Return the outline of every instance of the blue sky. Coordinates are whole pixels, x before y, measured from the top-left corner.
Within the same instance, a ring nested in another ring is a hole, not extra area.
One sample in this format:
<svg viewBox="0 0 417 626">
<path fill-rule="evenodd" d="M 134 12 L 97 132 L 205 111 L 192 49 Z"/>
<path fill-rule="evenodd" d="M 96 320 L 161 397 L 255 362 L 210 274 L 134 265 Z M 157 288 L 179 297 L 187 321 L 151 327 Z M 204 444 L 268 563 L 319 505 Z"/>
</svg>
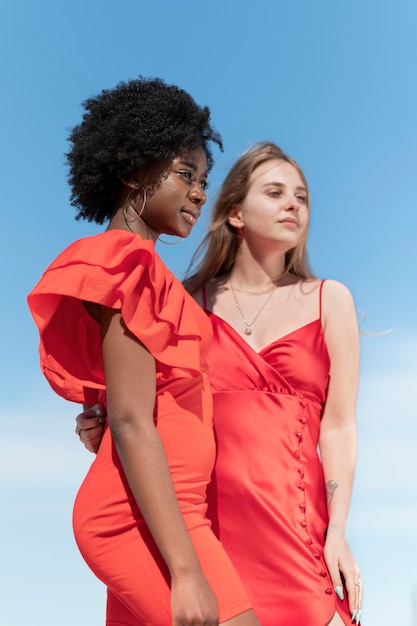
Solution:
<svg viewBox="0 0 417 626">
<path fill-rule="evenodd" d="M 230 165 L 254 140 L 273 140 L 300 163 L 310 183 L 313 204 L 309 252 L 316 274 L 345 282 L 354 294 L 363 333 L 360 395 L 358 404 L 359 456 L 348 536 L 361 567 L 365 587 L 364 626 L 417 626 L 417 472 L 417 425 L 414 392 L 417 383 L 416 206 L 417 126 L 417 3 L 413 0 L 386 2 L 379 0 L 291 0 L 213 0 L 209 1 L 127 0 L 106 3 L 96 0 L 0 0 L 0 74 L 2 93 L 0 164 L 2 187 L 2 227 L 0 251 L 4 290 L 3 299 L 0 374 L 2 436 L 0 441 L 1 553 L 2 623 L 9 626 L 102 626 L 104 622 L 104 590 L 82 561 L 71 534 L 72 499 L 93 457 L 81 448 L 73 432 L 77 408 L 54 395 L 39 372 L 36 332 L 24 298 L 53 257 L 74 239 L 100 231 L 99 227 L 74 220 L 74 209 L 70 206 L 64 159 L 68 129 L 80 120 L 82 100 L 119 81 L 139 76 L 159 76 L 190 91 L 199 103 L 211 106 L 213 123 L 223 136 L 226 151 L 218 156 L 211 176 L 208 207 Z M 205 216 L 187 241 L 176 247 L 160 246 L 159 254 L 180 277 L 205 229 Z"/>
</svg>

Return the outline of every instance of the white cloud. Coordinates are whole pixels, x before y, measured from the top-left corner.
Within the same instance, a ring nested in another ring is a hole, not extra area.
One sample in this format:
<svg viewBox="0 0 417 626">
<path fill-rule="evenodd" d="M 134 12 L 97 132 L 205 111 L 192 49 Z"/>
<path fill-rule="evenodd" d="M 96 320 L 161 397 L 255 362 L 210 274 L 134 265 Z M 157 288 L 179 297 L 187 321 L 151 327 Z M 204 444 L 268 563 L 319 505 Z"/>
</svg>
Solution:
<svg viewBox="0 0 417 626">
<path fill-rule="evenodd" d="M 35 486 L 71 486 L 80 482 L 85 474 L 94 457 L 90 454 L 76 441 L 71 441 L 72 434 L 68 432 L 68 441 L 52 437 L 36 438 L 32 436 L 29 440 L 20 438 L 3 437 L 0 443 L 0 486 L 6 487 L 21 486 L 31 487 Z"/>
<path fill-rule="evenodd" d="M 412 394 L 417 384 L 417 336 L 397 337 L 393 335 L 373 344 L 371 338 L 366 338 L 366 362 L 362 371 L 358 410 L 359 453 L 349 525 L 350 531 L 361 535 L 376 533 L 407 533 L 417 538 L 417 473 L 415 469 L 417 454 L 417 405 Z"/>
<path fill-rule="evenodd" d="M 359 536 L 368 534 L 375 535 L 387 533 L 392 534 L 408 534 L 413 535 L 417 538 L 417 501 L 393 501 L 386 497 L 370 501 L 354 499 L 354 503 L 349 516 L 349 533 L 354 533 Z"/>
<path fill-rule="evenodd" d="M 2 420 L 3 433 L 0 442 L 0 487 L 22 486 L 68 486 L 79 485 L 94 458 L 79 442 L 75 432 L 75 417 L 81 409 L 79 405 L 65 401 L 52 392 L 47 386 L 41 386 L 36 394 L 31 393 L 30 402 L 26 396 L 23 402 L 3 407 L 4 415 L 8 417 Z"/>
</svg>

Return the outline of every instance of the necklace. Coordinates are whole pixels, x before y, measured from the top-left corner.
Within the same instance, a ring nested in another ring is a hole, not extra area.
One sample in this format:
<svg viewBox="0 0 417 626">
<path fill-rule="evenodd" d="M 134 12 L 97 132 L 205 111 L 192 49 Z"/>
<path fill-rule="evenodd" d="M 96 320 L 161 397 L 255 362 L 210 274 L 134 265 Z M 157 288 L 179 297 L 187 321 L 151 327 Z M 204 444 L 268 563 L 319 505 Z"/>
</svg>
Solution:
<svg viewBox="0 0 417 626">
<path fill-rule="evenodd" d="M 235 303 L 236 306 L 240 314 L 245 325 L 244 331 L 245 335 L 251 335 L 253 331 L 252 332 L 252 327 L 255 322 L 258 318 L 263 310 L 266 306 L 270 300 L 277 287 L 275 286 L 262 305 L 253 320 L 250 323 L 246 320 L 240 305 L 237 299 L 234 287 L 231 278 L 230 280 L 230 284 Z"/>
<path fill-rule="evenodd" d="M 243 294 L 258 296 L 268 294 L 276 289 L 276 285 L 272 284 L 273 285 L 261 291 L 255 291 L 257 292 L 247 290 L 243 288 L 240 288 L 240 289 L 236 287 L 234 288 L 235 292 L 245 293 Z"/>
</svg>

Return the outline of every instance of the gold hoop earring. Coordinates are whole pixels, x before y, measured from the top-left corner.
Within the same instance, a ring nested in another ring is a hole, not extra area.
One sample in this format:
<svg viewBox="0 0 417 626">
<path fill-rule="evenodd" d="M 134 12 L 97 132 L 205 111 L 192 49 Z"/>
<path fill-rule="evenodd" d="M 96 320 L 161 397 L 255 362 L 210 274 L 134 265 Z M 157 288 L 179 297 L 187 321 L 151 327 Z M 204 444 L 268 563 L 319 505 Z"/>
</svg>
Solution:
<svg viewBox="0 0 417 626">
<path fill-rule="evenodd" d="M 168 246 L 176 245 L 183 242 L 184 240 L 185 239 L 180 237 L 177 241 L 171 242 L 165 241 L 158 237 L 157 240 L 165 245 L 170 245 Z"/>
<path fill-rule="evenodd" d="M 132 209 L 135 211 L 136 215 L 133 219 L 128 220 L 127 211 L 128 207 L 126 205 L 129 201 L 132 194 L 132 190 L 130 190 L 125 201 L 125 205 L 123 208 L 123 214 L 125 223 L 127 227 L 132 233 L 136 232 L 131 228 L 130 224 L 133 223 L 140 218 L 146 206 L 147 197 L 145 188 L 143 191 L 143 202 L 140 211 L 138 212 L 135 207 L 132 206 Z"/>
<path fill-rule="evenodd" d="M 139 219 L 144 211 L 144 210 L 146 207 L 147 198 L 146 189 L 143 189 L 143 202 L 140 210 L 137 214 L 137 218 L 135 219 Z"/>
<path fill-rule="evenodd" d="M 125 206 L 123 208 L 123 214 L 125 223 L 128 229 L 133 233 L 135 232 L 133 230 L 129 224 L 135 222 L 137 218 L 135 216 L 134 218 L 129 220 L 128 218 L 127 211 L 128 207 L 126 205 L 129 201 L 132 193 L 132 190 L 130 190 L 125 201 Z"/>
</svg>

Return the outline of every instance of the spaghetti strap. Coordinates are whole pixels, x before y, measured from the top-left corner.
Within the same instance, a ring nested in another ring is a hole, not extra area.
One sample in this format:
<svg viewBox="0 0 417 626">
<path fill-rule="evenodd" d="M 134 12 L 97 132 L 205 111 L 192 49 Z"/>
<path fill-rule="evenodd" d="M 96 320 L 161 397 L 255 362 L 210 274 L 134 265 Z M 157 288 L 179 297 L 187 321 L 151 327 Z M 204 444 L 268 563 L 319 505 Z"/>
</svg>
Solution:
<svg viewBox="0 0 417 626">
<path fill-rule="evenodd" d="M 325 280 L 323 280 L 320 282 L 319 291 L 319 316 L 321 322 L 322 320 L 322 291 Z"/>
<path fill-rule="evenodd" d="M 202 286 L 203 310 L 207 311 L 207 301 L 206 290 L 206 286 L 204 283 Z"/>
</svg>

